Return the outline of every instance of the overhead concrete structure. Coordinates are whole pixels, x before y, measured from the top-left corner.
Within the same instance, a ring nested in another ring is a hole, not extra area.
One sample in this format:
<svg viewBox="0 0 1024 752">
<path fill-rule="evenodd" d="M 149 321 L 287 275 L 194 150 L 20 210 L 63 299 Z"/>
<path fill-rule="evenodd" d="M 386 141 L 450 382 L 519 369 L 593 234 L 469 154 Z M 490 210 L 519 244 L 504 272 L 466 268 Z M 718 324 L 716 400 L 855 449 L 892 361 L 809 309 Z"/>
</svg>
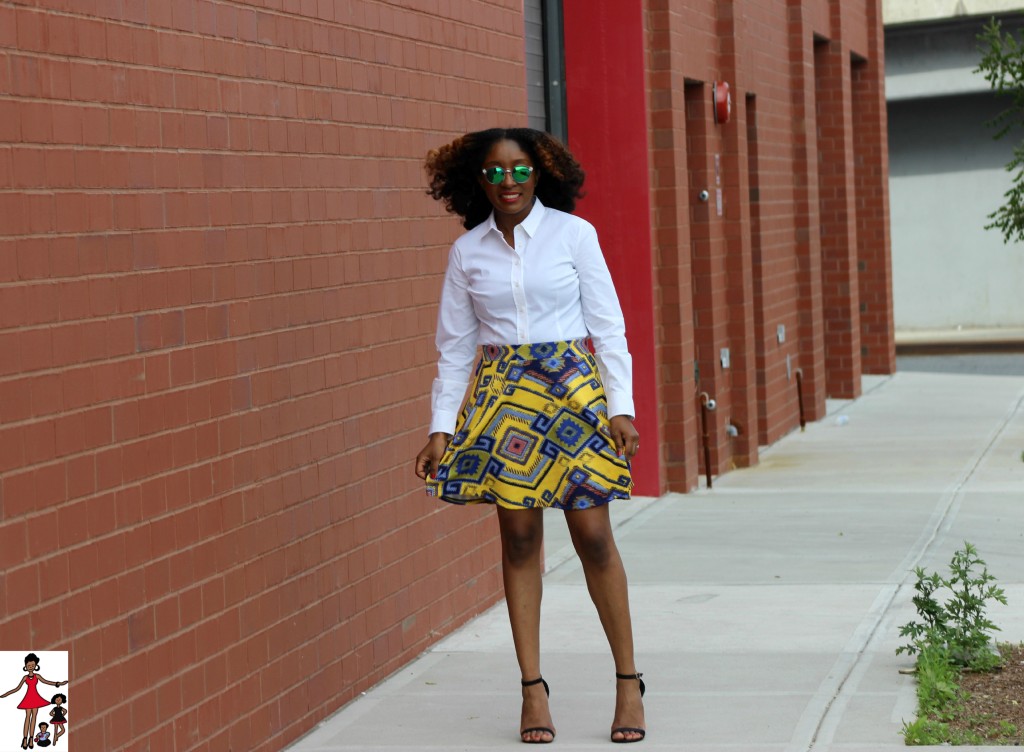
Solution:
<svg viewBox="0 0 1024 752">
<path fill-rule="evenodd" d="M 882 0 L 883 20 L 885 25 L 945 19 L 961 16 L 980 15 L 1010 12 L 1016 10 L 1024 10 L 1024 4 L 1018 0 Z"/>
</svg>

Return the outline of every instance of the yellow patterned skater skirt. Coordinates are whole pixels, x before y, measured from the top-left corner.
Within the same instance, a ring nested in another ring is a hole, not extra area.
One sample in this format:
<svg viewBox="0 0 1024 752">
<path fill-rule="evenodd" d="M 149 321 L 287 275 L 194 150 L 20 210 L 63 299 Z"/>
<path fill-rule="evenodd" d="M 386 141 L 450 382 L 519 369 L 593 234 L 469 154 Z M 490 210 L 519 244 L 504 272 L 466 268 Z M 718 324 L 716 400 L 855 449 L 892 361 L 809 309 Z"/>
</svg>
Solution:
<svg viewBox="0 0 1024 752">
<path fill-rule="evenodd" d="M 459 418 L 455 433 L 441 461 L 435 478 L 427 480 L 427 494 L 457 504 L 494 503 L 506 508 L 551 507 L 566 510 L 600 506 L 614 499 L 629 499 L 633 484 L 628 461 L 617 456 L 610 434 L 606 399 L 594 356 L 587 350 L 587 339 L 507 346 L 484 345 L 473 390 Z"/>
</svg>

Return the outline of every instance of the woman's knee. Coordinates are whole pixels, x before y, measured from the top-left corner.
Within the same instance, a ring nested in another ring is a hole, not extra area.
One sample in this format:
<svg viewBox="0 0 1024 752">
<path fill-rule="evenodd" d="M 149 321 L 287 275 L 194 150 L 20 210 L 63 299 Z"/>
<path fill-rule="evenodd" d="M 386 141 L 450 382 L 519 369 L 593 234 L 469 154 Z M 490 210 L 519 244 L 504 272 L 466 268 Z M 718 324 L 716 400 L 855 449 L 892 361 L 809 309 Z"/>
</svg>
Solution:
<svg viewBox="0 0 1024 752">
<path fill-rule="evenodd" d="M 594 566 L 606 567 L 613 561 L 616 550 L 613 539 L 609 536 L 597 536 L 585 538 L 578 549 L 579 556 Z"/>
<path fill-rule="evenodd" d="M 500 528 L 503 553 L 506 560 L 512 564 L 520 564 L 530 562 L 539 557 L 543 539 L 543 527 L 534 520 L 524 516 L 522 519 L 513 519 L 504 521 Z"/>
<path fill-rule="evenodd" d="M 574 530 L 572 537 L 576 551 L 581 560 L 588 564 L 599 567 L 606 567 L 613 561 L 617 553 L 615 542 L 610 528 L 600 526 Z"/>
</svg>

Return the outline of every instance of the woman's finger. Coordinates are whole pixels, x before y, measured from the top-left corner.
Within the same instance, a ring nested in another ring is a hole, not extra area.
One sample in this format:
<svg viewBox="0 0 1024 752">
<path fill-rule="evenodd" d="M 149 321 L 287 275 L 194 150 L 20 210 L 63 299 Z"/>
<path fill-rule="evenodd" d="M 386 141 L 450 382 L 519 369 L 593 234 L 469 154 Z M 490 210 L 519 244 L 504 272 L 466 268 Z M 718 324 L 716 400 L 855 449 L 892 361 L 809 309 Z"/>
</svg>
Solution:
<svg viewBox="0 0 1024 752">
<path fill-rule="evenodd" d="M 622 457 L 625 451 L 625 438 L 622 431 L 617 429 L 612 429 L 612 437 L 614 446 L 619 457 Z"/>
<path fill-rule="evenodd" d="M 416 475 L 425 481 L 428 475 L 432 478 L 436 475 L 439 465 L 440 455 L 432 452 L 425 452 L 417 457 L 416 466 Z"/>
</svg>

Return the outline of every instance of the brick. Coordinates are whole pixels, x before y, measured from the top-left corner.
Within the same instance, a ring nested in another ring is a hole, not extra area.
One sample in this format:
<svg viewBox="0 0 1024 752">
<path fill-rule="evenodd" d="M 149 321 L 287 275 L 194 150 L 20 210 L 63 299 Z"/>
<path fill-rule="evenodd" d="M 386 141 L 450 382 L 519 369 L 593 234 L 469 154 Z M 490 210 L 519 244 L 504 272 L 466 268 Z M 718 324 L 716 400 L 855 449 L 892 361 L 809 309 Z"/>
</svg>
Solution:
<svg viewBox="0 0 1024 752">
<path fill-rule="evenodd" d="M 94 624 L 103 625 L 118 617 L 119 612 L 118 585 L 115 580 L 108 580 L 89 588 L 90 602 Z"/>
<path fill-rule="evenodd" d="M 33 640 L 34 644 L 45 645 L 52 645 L 59 644 L 65 636 L 62 631 L 60 606 L 57 602 L 36 608 L 32 611 L 30 620 Z"/>
<path fill-rule="evenodd" d="M 4 543 L 0 560 L 3 565 L 2 569 L 6 571 L 14 567 L 25 563 L 27 559 L 27 545 L 28 527 L 25 522 L 8 522 L 0 526 L 0 541 Z"/>
<path fill-rule="evenodd" d="M 39 566 L 34 563 L 7 571 L 5 580 L 8 588 L 8 597 L 24 609 L 31 609 L 39 604 L 40 598 Z"/>
</svg>

